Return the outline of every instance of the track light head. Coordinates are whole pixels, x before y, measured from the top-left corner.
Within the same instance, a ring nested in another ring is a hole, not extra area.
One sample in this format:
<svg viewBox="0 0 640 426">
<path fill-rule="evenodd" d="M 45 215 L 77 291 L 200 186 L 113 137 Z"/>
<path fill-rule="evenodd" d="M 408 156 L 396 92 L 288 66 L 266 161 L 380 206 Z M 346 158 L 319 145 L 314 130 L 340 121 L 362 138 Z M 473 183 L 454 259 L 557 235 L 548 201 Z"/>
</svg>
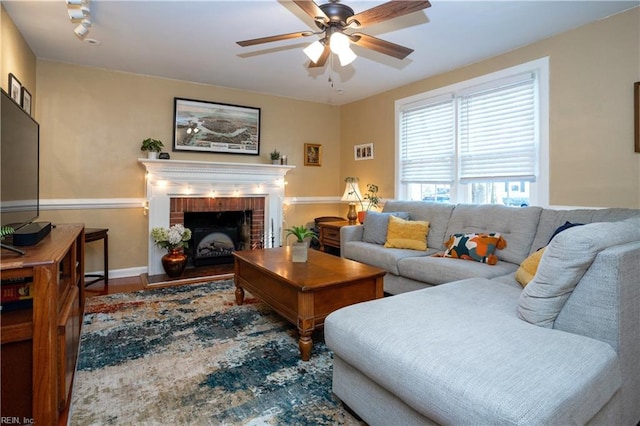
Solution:
<svg viewBox="0 0 640 426">
<path fill-rule="evenodd" d="M 69 17 L 72 22 L 79 22 L 83 20 L 84 18 L 89 17 L 91 14 L 89 7 L 83 6 L 79 8 L 69 8 L 68 11 Z"/>
</svg>

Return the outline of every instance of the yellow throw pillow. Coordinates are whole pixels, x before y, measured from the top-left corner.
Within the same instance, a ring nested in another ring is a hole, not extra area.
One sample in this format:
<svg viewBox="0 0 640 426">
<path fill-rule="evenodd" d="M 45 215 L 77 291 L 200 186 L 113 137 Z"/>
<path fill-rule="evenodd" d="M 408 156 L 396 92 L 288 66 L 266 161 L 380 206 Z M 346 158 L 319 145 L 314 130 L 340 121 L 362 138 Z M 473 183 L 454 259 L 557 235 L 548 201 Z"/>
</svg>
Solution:
<svg viewBox="0 0 640 426">
<path fill-rule="evenodd" d="M 392 248 L 401 248 L 426 251 L 427 247 L 427 242 L 426 238 L 429 230 L 429 222 L 425 221 L 420 221 L 406 220 L 390 215 L 389 219 L 386 242 L 383 247 Z"/>
<path fill-rule="evenodd" d="M 515 274 L 516 280 L 524 287 L 532 280 L 536 273 L 541 258 L 544 252 L 545 248 L 541 248 L 541 249 L 535 252 L 528 257 L 523 261 L 518 269 Z"/>
</svg>

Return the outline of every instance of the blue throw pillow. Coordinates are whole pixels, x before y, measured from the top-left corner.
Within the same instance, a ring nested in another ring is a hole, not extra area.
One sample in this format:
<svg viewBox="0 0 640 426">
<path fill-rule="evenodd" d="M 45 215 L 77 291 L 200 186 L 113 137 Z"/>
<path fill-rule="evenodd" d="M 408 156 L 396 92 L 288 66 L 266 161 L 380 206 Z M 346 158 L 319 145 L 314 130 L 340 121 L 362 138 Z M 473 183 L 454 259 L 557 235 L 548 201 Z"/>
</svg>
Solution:
<svg viewBox="0 0 640 426">
<path fill-rule="evenodd" d="M 366 215 L 363 225 L 364 226 L 363 241 L 365 242 L 383 245 L 386 242 L 389 218 L 392 215 L 406 220 L 410 220 L 410 214 L 407 212 L 387 212 L 383 213 L 379 212 L 369 211 Z"/>
<path fill-rule="evenodd" d="M 553 234 L 549 240 L 547 244 L 548 245 L 555 236 L 565 230 L 573 227 L 578 226 L 585 225 L 581 223 L 572 223 L 568 221 L 567 221 L 562 225 L 555 230 Z"/>
</svg>

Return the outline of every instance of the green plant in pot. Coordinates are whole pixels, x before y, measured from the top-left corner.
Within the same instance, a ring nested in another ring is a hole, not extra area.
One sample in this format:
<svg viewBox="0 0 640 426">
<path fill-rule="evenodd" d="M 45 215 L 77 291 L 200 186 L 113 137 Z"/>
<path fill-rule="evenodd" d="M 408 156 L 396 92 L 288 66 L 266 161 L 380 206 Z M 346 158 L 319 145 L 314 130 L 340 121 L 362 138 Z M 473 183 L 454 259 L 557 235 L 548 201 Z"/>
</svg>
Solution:
<svg viewBox="0 0 640 426">
<path fill-rule="evenodd" d="M 307 244 L 305 241 L 306 238 L 317 239 L 317 235 L 312 231 L 302 225 L 300 226 L 294 226 L 285 230 L 287 232 L 286 236 L 287 238 L 292 235 L 296 237 L 296 240 L 292 246 L 292 262 L 301 263 L 306 262 L 308 257 L 307 248 Z"/>
<path fill-rule="evenodd" d="M 150 159 L 154 159 L 157 158 L 157 154 L 161 152 L 164 146 L 162 141 L 156 139 L 148 138 L 143 141 L 141 147 L 141 151 L 147 151 Z"/>
<path fill-rule="evenodd" d="M 274 149 L 270 154 L 270 159 L 272 160 L 272 164 L 280 164 L 280 159 L 281 155 L 279 151 Z"/>
</svg>

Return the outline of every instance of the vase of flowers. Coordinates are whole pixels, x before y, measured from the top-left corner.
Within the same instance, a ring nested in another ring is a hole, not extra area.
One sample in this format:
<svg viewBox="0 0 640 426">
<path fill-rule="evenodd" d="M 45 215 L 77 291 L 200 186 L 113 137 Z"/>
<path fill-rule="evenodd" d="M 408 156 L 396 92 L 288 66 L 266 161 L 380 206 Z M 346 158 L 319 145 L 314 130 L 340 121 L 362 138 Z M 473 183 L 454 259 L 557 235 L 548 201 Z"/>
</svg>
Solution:
<svg viewBox="0 0 640 426">
<path fill-rule="evenodd" d="M 191 230 L 185 227 L 181 224 L 177 224 L 168 228 L 156 227 L 152 229 L 151 234 L 156 246 L 166 249 L 169 252 L 162 257 L 162 262 L 165 272 L 169 277 L 174 278 L 180 276 L 184 271 L 187 261 L 187 256 L 184 252 L 184 248 L 188 248 L 188 242 L 191 238 Z"/>
</svg>

